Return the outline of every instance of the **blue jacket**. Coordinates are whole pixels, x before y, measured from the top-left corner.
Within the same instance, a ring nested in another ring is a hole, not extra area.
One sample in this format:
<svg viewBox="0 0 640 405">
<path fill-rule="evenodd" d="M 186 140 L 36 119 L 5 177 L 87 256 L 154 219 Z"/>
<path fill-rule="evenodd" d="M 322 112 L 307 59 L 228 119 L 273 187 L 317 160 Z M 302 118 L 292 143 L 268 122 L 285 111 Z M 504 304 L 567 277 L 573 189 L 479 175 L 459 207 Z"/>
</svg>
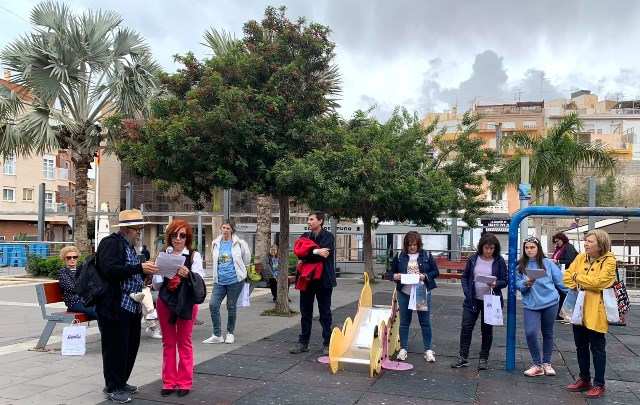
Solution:
<svg viewBox="0 0 640 405">
<path fill-rule="evenodd" d="M 563 278 L 562 274 L 557 266 L 547 258 L 543 258 L 543 263 L 548 276 L 537 279 L 532 286 L 526 286 L 524 283 L 529 277 L 519 271 L 516 272 L 516 287 L 521 292 L 523 307 L 530 310 L 540 310 L 554 305 L 559 302 L 559 296 L 555 286 L 567 294 L 568 289 L 563 283 Z M 535 260 L 530 260 L 525 268 L 534 269 L 540 268 Z"/>
<path fill-rule="evenodd" d="M 478 259 L 478 254 L 474 253 L 468 260 L 461 278 L 461 283 L 465 297 L 463 304 L 463 308 L 473 312 L 476 312 L 480 309 L 476 307 L 475 284 L 474 280 L 475 276 L 474 271 L 476 263 Z M 493 289 L 493 294 L 500 295 L 501 305 L 503 305 L 503 299 L 501 290 L 506 287 L 508 283 L 507 274 L 507 267 L 504 258 L 499 256 L 494 259 L 492 266 L 492 275 L 496 277 L 496 288 Z"/>
<path fill-rule="evenodd" d="M 418 254 L 418 260 L 417 258 L 420 273 L 426 275 L 426 280 L 425 284 L 428 290 L 436 289 L 437 287 L 434 279 L 439 276 L 439 271 L 434 257 L 422 248 Z M 407 269 L 409 261 L 409 255 L 400 253 L 394 256 L 389 274 L 389 279 L 393 281 L 394 274 L 398 273 L 407 274 Z M 400 281 L 395 281 L 397 285 L 397 290 L 400 291 L 403 285 Z"/>
</svg>

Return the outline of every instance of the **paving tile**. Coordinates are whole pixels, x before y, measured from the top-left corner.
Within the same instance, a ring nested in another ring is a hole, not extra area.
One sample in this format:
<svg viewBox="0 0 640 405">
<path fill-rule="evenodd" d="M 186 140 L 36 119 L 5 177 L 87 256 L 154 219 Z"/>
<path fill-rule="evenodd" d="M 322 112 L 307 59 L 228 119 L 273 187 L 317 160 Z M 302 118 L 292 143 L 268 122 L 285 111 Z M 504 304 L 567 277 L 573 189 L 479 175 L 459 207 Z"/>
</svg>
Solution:
<svg viewBox="0 0 640 405">
<path fill-rule="evenodd" d="M 370 392 L 384 393 L 394 395 L 407 396 L 469 403 L 473 403 L 478 382 L 477 380 L 459 376 L 410 371 L 406 372 L 397 372 L 387 370 L 380 379 L 375 382 L 369 391 Z M 420 390 L 415 388 L 420 386 Z M 450 388 L 455 386 L 455 390 Z"/>
<path fill-rule="evenodd" d="M 201 363 L 194 367 L 194 372 L 197 373 L 246 378 L 251 379 L 270 380 L 278 374 L 283 372 L 294 366 L 299 361 L 285 359 L 250 356 L 246 356 L 230 354 L 225 354 Z"/>
<path fill-rule="evenodd" d="M 368 377 L 368 371 L 362 372 L 339 371 L 333 375 L 327 365 L 316 362 L 305 362 L 300 363 L 283 373 L 276 376 L 272 381 L 285 382 L 289 382 L 293 381 L 305 385 L 333 388 L 347 390 L 353 390 L 363 392 L 371 386 L 375 380 Z"/>
<path fill-rule="evenodd" d="M 391 405 L 389 404 L 398 405 L 410 405 L 433 404 L 442 404 L 443 400 L 403 396 L 393 395 L 374 392 L 366 392 L 357 402 L 358 405 Z M 448 401 L 446 403 L 454 404 L 456 402 Z"/>
<path fill-rule="evenodd" d="M 289 404 L 294 405 L 314 405 L 318 404 L 347 405 L 356 404 L 358 400 L 362 395 L 361 392 L 323 387 L 318 387 L 294 383 L 271 382 L 263 387 L 255 390 L 234 403 L 236 405 L 267 405 L 278 404 L 285 405 Z"/>
</svg>

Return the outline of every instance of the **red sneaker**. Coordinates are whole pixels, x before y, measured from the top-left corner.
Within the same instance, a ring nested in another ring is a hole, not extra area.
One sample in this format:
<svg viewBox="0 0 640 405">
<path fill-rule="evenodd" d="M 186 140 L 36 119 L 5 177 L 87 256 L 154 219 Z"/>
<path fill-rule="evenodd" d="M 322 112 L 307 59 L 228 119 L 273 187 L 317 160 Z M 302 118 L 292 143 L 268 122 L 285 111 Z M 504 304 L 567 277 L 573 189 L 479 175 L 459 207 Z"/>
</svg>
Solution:
<svg viewBox="0 0 640 405">
<path fill-rule="evenodd" d="M 579 378 L 575 383 L 570 385 L 565 388 L 569 391 L 574 392 L 579 392 L 586 391 L 592 388 L 592 384 L 591 382 L 587 382 Z"/>
<path fill-rule="evenodd" d="M 594 385 L 585 395 L 586 398 L 597 398 L 602 397 L 605 393 L 606 389 L 602 386 L 596 386 Z"/>
</svg>

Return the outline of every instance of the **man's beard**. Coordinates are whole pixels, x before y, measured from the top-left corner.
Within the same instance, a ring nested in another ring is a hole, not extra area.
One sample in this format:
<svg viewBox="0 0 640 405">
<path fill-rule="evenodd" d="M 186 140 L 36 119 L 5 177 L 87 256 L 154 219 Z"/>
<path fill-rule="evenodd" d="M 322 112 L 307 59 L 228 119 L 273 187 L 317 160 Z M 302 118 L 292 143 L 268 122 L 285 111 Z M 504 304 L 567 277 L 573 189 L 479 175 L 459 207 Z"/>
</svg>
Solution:
<svg viewBox="0 0 640 405">
<path fill-rule="evenodd" d="M 136 246 L 138 242 L 137 236 L 135 239 L 130 237 L 125 233 L 124 235 L 123 233 L 124 238 L 126 239 L 129 244 L 135 247 L 137 247 Z"/>
</svg>

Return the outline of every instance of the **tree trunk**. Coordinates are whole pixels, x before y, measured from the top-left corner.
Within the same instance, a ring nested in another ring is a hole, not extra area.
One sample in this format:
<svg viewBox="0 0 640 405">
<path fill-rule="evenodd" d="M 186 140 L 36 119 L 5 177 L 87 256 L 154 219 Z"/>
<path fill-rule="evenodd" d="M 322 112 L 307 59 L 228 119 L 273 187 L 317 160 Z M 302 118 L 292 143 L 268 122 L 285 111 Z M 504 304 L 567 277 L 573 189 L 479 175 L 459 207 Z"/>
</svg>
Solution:
<svg viewBox="0 0 640 405">
<path fill-rule="evenodd" d="M 75 217 L 74 243 L 81 253 L 85 255 L 89 254 L 90 250 L 87 235 L 87 201 L 88 179 L 88 172 L 93 156 L 81 156 L 75 164 L 76 175 Z"/>
<path fill-rule="evenodd" d="M 557 231 L 557 226 L 555 217 L 551 218 L 547 218 L 547 237 L 546 250 L 549 256 L 555 249 L 555 244 L 552 243 L 552 237 Z M 555 206 L 555 198 L 553 184 L 549 184 L 548 193 L 548 206 Z"/>
<path fill-rule="evenodd" d="M 364 226 L 364 240 L 363 244 L 364 262 L 364 266 L 365 270 L 368 274 L 370 279 L 373 280 L 377 278 L 377 276 L 373 266 L 372 239 L 372 227 L 371 223 L 372 219 L 372 215 L 367 213 L 362 218 Z"/>
<path fill-rule="evenodd" d="M 277 285 L 277 297 L 275 309 L 278 313 L 289 313 L 288 296 L 289 289 L 288 280 L 288 267 L 289 245 L 289 197 L 286 195 L 279 195 L 278 197 L 280 220 L 280 231 L 278 255 L 279 267 L 279 271 Z"/>
<path fill-rule="evenodd" d="M 271 200 L 269 196 L 265 195 L 257 195 L 257 216 L 256 237 L 255 256 L 257 262 L 267 252 L 271 243 L 271 221 L 272 217 L 271 206 Z"/>
</svg>

